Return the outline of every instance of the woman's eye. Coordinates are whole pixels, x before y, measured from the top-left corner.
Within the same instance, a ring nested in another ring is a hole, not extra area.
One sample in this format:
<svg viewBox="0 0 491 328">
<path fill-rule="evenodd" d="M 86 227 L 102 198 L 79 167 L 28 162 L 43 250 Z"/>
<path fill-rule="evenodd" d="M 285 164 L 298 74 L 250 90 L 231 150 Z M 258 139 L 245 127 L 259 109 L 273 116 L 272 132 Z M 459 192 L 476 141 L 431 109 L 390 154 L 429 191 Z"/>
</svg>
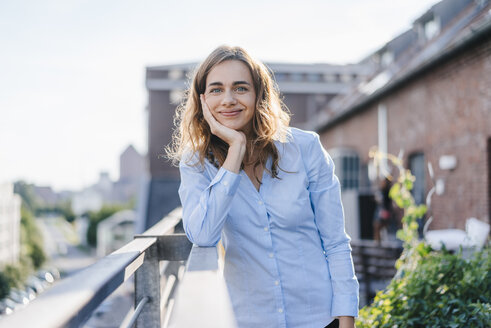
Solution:
<svg viewBox="0 0 491 328">
<path fill-rule="evenodd" d="M 238 87 L 235 89 L 239 92 L 243 92 L 247 91 L 247 88 L 245 87 L 239 86 L 241 87 Z"/>
<path fill-rule="evenodd" d="M 215 88 L 213 89 L 212 89 L 208 92 L 211 93 L 217 93 L 221 91 L 219 88 Z"/>
</svg>

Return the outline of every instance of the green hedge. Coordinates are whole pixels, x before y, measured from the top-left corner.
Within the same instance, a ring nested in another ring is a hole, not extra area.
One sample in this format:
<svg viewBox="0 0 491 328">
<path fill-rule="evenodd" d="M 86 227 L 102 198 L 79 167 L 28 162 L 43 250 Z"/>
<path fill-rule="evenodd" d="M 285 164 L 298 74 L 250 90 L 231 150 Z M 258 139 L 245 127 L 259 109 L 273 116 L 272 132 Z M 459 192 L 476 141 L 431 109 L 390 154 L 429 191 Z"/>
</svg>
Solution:
<svg viewBox="0 0 491 328">
<path fill-rule="evenodd" d="M 418 253 L 413 255 L 419 257 L 417 261 L 417 269 L 409 272 L 401 271 L 401 277 L 394 278 L 385 290 L 378 292 L 372 304 L 360 310 L 360 315 L 357 321 L 357 327 L 361 328 L 384 327 L 488 327 L 491 320 L 491 253 L 489 247 L 480 252 L 475 253 L 470 259 L 463 258 L 462 253 L 452 254 L 445 250 L 439 252 L 431 251 L 429 247 L 421 243 L 418 249 Z"/>
</svg>

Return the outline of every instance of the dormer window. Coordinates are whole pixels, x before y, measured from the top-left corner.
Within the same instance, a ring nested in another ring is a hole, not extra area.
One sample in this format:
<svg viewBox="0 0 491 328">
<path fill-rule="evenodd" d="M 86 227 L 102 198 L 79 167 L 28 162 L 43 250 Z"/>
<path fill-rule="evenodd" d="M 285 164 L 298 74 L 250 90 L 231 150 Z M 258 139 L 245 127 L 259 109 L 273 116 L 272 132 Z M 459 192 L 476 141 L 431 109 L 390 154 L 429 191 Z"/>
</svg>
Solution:
<svg viewBox="0 0 491 328">
<path fill-rule="evenodd" d="M 416 22 L 416 30 L 418 33 L 420 41 L 424 42 L 432 39 L 440 33 L 441 27 L 440 17 L 436 16 L 434 12 L 429 11 L 418 20 Z"/>
<path fill-rule="evenodd" d="M 428 21 L 425 23 L 424 24 L 424 32 L 426 40 L 430 40 L 437 35 L 440 31 L 440 24 L 437 18 L 433 18 L 433 19 Z"/>
<path fill-rule="evenodd" d="M 389 51 L 385 51 L 381 56 L 381 63 L 383 67 L 387 67 L 388 66 L 392 63 L 394 59 L 394 55 L 393 53 Z"/>
</svg>

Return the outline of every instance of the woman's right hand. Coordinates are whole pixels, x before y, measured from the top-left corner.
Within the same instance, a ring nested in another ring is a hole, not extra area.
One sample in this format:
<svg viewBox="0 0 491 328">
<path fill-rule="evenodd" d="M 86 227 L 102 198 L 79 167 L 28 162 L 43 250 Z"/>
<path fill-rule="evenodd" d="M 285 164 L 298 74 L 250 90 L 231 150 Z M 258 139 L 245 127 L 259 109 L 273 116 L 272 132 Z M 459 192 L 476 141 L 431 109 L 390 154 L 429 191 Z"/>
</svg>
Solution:
<svg viewBox="0 0 491 328">
<path fill-rule="evenodd" d="M 217 136 L 224 141 L 230 146 L 234 144 L 246 144 L 246 137 L 244 133 L 227 127 L 216 120 L 216 119 L 212 114 L 210 109 L 203 94 L 201 94 L 200 97 L 204 117 L 211 129 L 211 133 Z"/>
<path fill-rule="evenodd" d="M 203 111 L 203 115 L 210 127 L 211 133 L 215 135 L 224 141 L 229 145 L 229 148 L 226 159 L 222 166 L 223 167 L 238 174 L 245 154 L 246 146 L 246 137 L 244 133 L 227 127 L 216 120 L 206 102 L 205 96 L 201 93 L 200 98 Z"/>
</svg>

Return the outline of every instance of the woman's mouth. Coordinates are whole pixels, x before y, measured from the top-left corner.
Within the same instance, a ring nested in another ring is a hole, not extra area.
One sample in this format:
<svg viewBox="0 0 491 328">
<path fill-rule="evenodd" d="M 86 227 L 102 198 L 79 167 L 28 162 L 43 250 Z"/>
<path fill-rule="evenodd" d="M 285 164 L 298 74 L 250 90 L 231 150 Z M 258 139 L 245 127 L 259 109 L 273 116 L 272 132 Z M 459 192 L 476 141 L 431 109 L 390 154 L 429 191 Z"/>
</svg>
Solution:
<svg viewBox="0 0 491 328">
<path fill-rule="evenodd" d="M 233 110 L 221 111 L 220 114 L 226 117 L 232 117 L 237 116 L 241 111 L 242 113 L 242 109 L 237 109 L 239 110 Z"/>
</svg>

